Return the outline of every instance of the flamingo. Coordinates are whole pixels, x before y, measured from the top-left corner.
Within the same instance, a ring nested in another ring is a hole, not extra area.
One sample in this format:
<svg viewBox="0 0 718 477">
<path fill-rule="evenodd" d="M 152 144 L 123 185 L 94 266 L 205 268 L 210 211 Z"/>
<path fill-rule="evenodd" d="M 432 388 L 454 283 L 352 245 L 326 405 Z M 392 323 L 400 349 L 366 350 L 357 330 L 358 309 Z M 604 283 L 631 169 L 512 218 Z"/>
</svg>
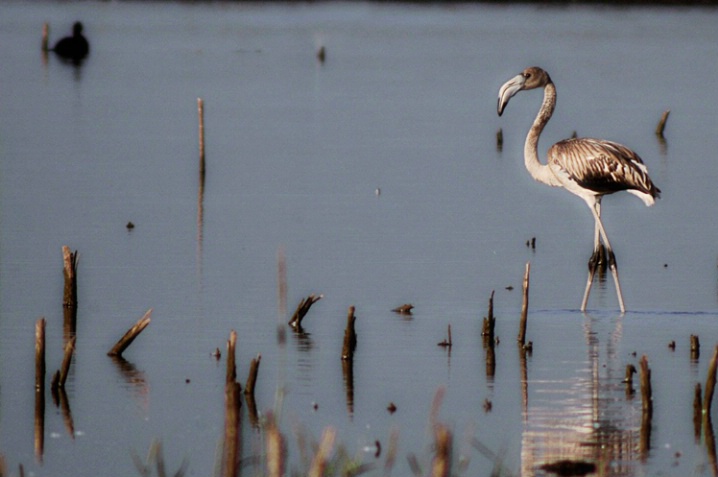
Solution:
<svg viewBox="0 0 718 477">
<path fill-rule="evenodd" d="M 624 190 L 640 198 L 646 206 L 652 206 L 660 196 L 660 191 L 649 177 L 647 168 L 638 154 L 623 145 L 611 141 L 589 138 L 573 138 L 560 141 L 549 148 L 546 165 L 539 161 L 537 146 L 542 131 L 554 112 L 556 101 L 556 88 L 548 73 L 539 67 L 529 67 L 508 81 L 500 88 L 498 100 L 498 115 L 501 116 L 510 99 L 520 91 L 543 88 L 543 102 L 526 137 L 524 148 L 524 162 L 529 173 L 537 181 L 553 187 L 561 187 L 583 199 L 590 209 L 595 221 L 594 236 L 594 250 L 588 263 L 589 272 L 580 311 L 585 312 L 595 273 L 601 261 L 603 247 L 613 277 L 621 313 L 625 313 L 625 306 L 619 280 L 616 259 L 601 219 L 601 199 L 606 195 Z"/>
</svg>

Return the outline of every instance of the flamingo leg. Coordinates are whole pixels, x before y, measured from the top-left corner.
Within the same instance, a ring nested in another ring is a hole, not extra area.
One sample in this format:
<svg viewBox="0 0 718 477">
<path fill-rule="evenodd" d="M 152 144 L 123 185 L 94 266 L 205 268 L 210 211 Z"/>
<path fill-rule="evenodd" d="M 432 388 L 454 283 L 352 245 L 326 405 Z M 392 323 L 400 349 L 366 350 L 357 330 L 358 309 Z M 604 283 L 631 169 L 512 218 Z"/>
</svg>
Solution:
<svg viewBox="0 0 718 477">
<path fill-rule="evenodd" d="M 597 207 L 591 207 L 592 212 L 598 229 L 604 245 L 606 249 L 606 255 L 609 267 L 613 276 L 615 284 L 617 296 L 621 313 L 625 313 L 625 307 L 622 293 L 619 280 L 616 259 L 600 217 L 600 205 Z"/>
<path fill-rule="evenodd" d="M 600 241 L 600 229 L 597 221 L 595 221 L 594 234 L 594 245 L 593 252 L 588 262 L 588 277 L 580 310 L 585 313 L 587 305 L 595 274 L 602 262 L 603 256 L 602 258 L 603 253 Z M 595 208 L 598 216 L 600 217 L 600 198 L 594 204 L 589 206 L 593 209 Z"/>
</svg>

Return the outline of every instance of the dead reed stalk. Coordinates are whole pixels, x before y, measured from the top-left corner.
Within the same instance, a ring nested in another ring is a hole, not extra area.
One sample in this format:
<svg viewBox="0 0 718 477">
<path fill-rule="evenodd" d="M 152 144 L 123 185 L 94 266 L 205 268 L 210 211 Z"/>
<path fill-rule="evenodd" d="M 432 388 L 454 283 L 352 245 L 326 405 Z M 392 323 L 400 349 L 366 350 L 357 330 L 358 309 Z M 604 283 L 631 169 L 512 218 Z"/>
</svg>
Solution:
<svg viewBox="0 0 718 477">
<path fill-rule="evenodd" d="M 667 110 L 662 113 L 662 114 L 660 119 L 656 127 L 655 134 L 660 137 L 663 137 L 666 123 L 671 110 Z"/>
<path fill-rule="evenodd" d="M 647 357 L 643 355 L 640 361 L 640 385 L 642 400 L 642 410 L 644 414 L 652 415 L 652 396 L 651 375 L 651 371 L 648 365 Z"/>
<path fill-rule="evenodd" d="M 250 368 L 244 392 L 245 395 L 254 396 L 255 385 L 257 379 L 259 366 L 261 361 L 261 354 L 258 354 L 256 358 L 252 359 L 250 364 Z"/>
<path fill-rule="evenodd" d="M 201 178 L 204 178 L 205 174 L 205 146 L 204 123 L 204 111 L 203 102 L 202 98 L 197 98 L 198 116 L 198 124 L 199 146 L 199 173 Z"/>
<path fill-rule="evenodd" d="M 241 405 L 240 396 L 240 385 L 235 382 L 226 383 L 225 394 L 225 427 L 224 450 L 223 466 L 224 470 L 222 477 L 235 477 L 239 475 L 240 439 L 240 409 Z"/>
<path fill-rule="evenodd" d="M 79 255 L 77 251 L 72 252 L 68 246 L 64 246 L 62 247 L 64 270 L 64 280 L 63 303 L 64 307 L 72 308 L 77 307 L 77 268 L 79 261 Z"/>
<path fill-rule="evenodd" d="M 135 339 L 149 324 L 151 320 L 152 308 L 150 308 L 123 336 L 113 347 L 107 354 L 114 357 L 121 357 L 123 353 Z"/>
<path fill-rule="evenodd" d="M 696 361 L 699 359 L 700 353 L 700 343 L 698 335 L 690 335 L 690 354 L 691 360 Z"/>
<path fill-rule="evenodd" d="M 349 360 L 353 359 L 353 355 L 356 347 L 357 339 L 355 329 L 355 323 L 356 319 L 355 312 L 355 308 L 353 305 L 348 308 L 347 323 L 345 330 L 342 351 L 341 360 Z"/>
<path fill-rule="evenodd" d="M 45 318 L 41 318 L 36 321 L 35 328 L 35 385 L 36 391 L 39 390 L 44 389 L 44 381 L 46 372 L 45 355 L 45 332 L 46 322 Z"/>
<path fill-rule="evenodd" d="M 483 340 L 485 345 L 493 346 L 494 338 L 495 322 L 495 318 L 493 312 L 493 308 L 494 290 L 492 290 L 489 300 L 488 310 L 487 315 L 483 320 L 482 327 L 482 333 Z"/>
<path fill-rule="evenodd" d="M 640 361 L 640 384 L 642 400 L 642 414 L 639 439 L 639 451 L 643 462 L 647 458 L 650 447 L 651 436 L 652 416 L 653 409 L 652 402 L 651 371 L 648 365 L 647 357 L 643 355 Z"/>
<path fill-rule="evenodd" d="M 76 336 L 72 336 L 66 344 L 64 348 L 64 354 L 63 359 L 59 373 L 58 387 L 63 389 L 67 378 L 73 354 L 75 349 Z"/>
<path fill-rule="evenodd" d="M 226 384 L 232 383 L 236 381 L 236 353 L 235 355 L 236 346 L 237 334 L 235 330 L 230 330 L 230 336 L 227 342 L 227 353 L 226 376 Z"/>
<path fill-rule="evenodd" d="M 313 304 L 320 300 L 324 295 L 320 295 L 310 294 L 309 296 L 301 300 L 288 324 L 295 330 L 301 330 L 301 323 L 303 319 Z"/>
<path fill-rule="evenodd" d="M 520 325 L 518 337 L 518 341 L 522 347 L 525 345 L 526 332 L 529 300 L 529 290 L 530 268 L 530 262 L 526 262 L 525 272 L 523 280 L 523 294 L 521 314 Z"/>
</svg>

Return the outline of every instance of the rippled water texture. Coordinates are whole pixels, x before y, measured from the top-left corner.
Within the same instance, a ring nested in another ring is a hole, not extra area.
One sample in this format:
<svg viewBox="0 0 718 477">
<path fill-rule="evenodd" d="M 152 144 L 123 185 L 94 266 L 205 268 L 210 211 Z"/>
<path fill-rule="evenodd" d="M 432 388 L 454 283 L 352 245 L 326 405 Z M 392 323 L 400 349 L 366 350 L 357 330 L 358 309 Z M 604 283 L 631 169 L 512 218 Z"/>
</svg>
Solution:
<svg viewBox="0 0 718 477">
<path fill-rule="evenodd" d="M 716 112 L 718 108 L 718 12 L 713 9 L 470 5 L 428 6 L 355 3 L 279 4 L 100 2 L 1 2 L 0 7 L 0 449 L 13 476 L 21 463 L 33 475 L 134 475 L 133 452 L 144 458 L 153 439 L 160 439 L 171 472 L 186 458 L 188 475 L 214 474 L 224 431 L 226 343 L 231 330 L 237 330 L 238 379 L 245 381 L 251 359 L 262 354 L 255 397 L 260 421 L 273 408 L 288 443 L 290 468 L 303 469 L 298 428 L 316 440 L 329 425 L 350 456 L 383 468 L 392 431 L 399 433 L 394 475 L 411 475 L 406 456 L 413 452 L 426 474 L 432 455 L 432 402 L 438 389 L 446 390 L 436 417 L 454 432 L 454 474 L 487 475 L 501 462 L 505 475 L 541 475 L 541 464 L 576 458 L 597 465 L 602 475 L 716 475 L 712 425 L 695 433 L 692 407 L 695 383 L 704 383 L 718 332 Z M 611 278 L 596 284 L 586 316 L 578 312 L 593 238 L 593 220 L 585 205 L 571 194 L 533 182 L 522 163 L 524 137 L 542 99 L 539 92 L 520 93 L 499 119 L 495 104 L 499 87 L 530 64 L 545 67 L 558 87 L 558 106 L 538 149 L 574 134 L 613 139 L 640 153 L 663 196 L 652 209 L 625 193 L 604 199 L 604 221 L 618 258 L 627 313 L 620 317 Z M 63 343 L 72 333 L 63 329 L 62 245 L 79 251 L 76 347 L 64 398 L 55 403 L 49 389 L 50 376 L 61 364 Z M 42 24 L 49 21 L 51 42 L 68 33 L 74 20 L 82 20 L 91 43 L 90 57 L 78 68 L 40 51 Z M 652 371 L 654 415 L 647 429 L 642 418 L 640 392 L 626 394 L 625 368 L 646 355 Z M 245 402 L 241 415 L 243 473 L 260 472 L 249 457 L 261 455 L 264 435 Z M 532 263 L 528 331 L 534 352 L 525 355 L 516 349 L 525 262 Z M 44 392 L 35 393 L 34 334 L 38 317 L 47 319 L 47 374 Z M 118 361 L 105 354 L 126 329 L 152 307 L 152 322 Z M 357 345 L 352 363 L 340 360 L 347 309 L 356 306 Z M 492 352 L 482 344 L 481 325 L 493 289 L 499 344 Z M 323 295 L 306 316 L 301 334 L 285 326 L 300 300 L 312 293 Z M 199 178 L 197 97 L 205 102 L 206 177 Z M 663 141 L 653 133 L 662 112 L 671 109 Z M 701 357 L 690 357 L 689 335 L 701 338 Z M 411 316 L 390 312 L 406 302 L 415 306 Z M 451 325 L 452 349 L 437 347 Z"/>
</svg>

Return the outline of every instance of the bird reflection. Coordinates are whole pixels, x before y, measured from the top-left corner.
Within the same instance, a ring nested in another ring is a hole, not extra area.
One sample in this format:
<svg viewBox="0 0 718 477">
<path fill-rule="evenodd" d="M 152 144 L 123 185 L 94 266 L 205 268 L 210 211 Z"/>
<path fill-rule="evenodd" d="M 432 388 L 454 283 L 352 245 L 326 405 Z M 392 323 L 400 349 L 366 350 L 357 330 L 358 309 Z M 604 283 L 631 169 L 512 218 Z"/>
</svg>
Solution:
<svg viewBox="0 0 718 477">
<path fill-rule="evenodd" d="M 651 425 L 650 420 L 641 419 L 640 403 L 626 398 L 623 378 L 625 367 L 618 355 L 617 346 L 622 336 L 622 320 L 620 316 L 611 320 L 607 340 L 602 340 L 603 330 L 596 330 L 606 324 L 605 318 L 597 319 L 587 316 L 584 326 L 584 334 L 587 346 L 588 366 L 584 372 L 580 371 L 577 376 L 556 382 L 543 391 L 566 394 L 565 398 L 545 400 L 531 406 L 526 403 L 522 450 L 522 475 L 531 476 L 560 469 L 587 469 L 591 467 L 603 469 L 607 476 L 632 475 L 632 463 L 644 459 L 649 451 Z M 525 377 L 522 382 L 531 383 Z"/>
</svg>

